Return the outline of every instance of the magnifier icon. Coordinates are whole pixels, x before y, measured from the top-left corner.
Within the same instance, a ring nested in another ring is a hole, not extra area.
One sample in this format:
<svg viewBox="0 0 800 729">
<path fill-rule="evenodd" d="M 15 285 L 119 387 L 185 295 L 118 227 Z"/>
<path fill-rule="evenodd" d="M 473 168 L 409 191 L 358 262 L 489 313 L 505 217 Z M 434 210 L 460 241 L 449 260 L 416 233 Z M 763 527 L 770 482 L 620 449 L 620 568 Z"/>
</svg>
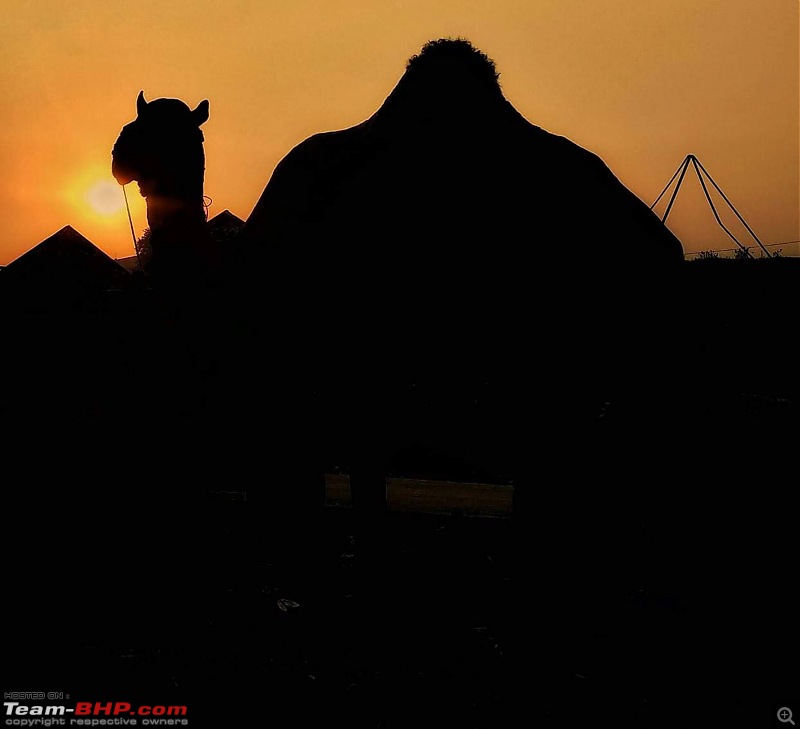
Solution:
<svg viewBox="0 0 800 729">
<path fill-rule="evenodd" d="M 787 707 L 782 707 L 777 711 L 777 716 L 778 720 L 782 723 L 791 723 L 794 727 L 795 723 L 792 718 L 792 711 Z"/>
</svg>

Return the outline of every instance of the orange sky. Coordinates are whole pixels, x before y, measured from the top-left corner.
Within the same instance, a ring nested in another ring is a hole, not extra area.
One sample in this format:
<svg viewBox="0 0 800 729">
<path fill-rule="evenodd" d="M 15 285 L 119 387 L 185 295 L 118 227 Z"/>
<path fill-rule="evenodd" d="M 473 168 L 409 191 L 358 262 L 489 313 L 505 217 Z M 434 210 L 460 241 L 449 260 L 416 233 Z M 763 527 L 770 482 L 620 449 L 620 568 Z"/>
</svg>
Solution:
<svg viewBox="0 0 800 729">
<path fill-rule="evenodd" d="M 6 264 L 69 223 L 110 255 L 121 258 L 134 252 L 125 208 L 111 215 L 100 210 L 121 202 L 120 188 L 102 189 L 110 181 L 110 149 L 121 127 L 135 116 L 135 95 L 180 97 L 192 107 L 207 97 L 212 115 L 206 125 L 206 194 L 213 199 L 210 216 L 226 209 L 247 218 L 279 160 L 296 144 L 314 132 L 347 127 L 371 115 L 394 87 L 407 61 L 429 38 L 466 37 L 495 61 L 506 97 L 532 123 L 569 138 L 601 156 L 624 183 L 650 205 L 689 152 L 695 154 L 765 245 L 800 240 L 800 25 L 798 0 L 319 0 L 283 2 L 256 0 L 17 0 L 4 6 L 0 28 L 0 264 Z M 716 224 L 695 178 L 688 178 L 667 221 L 689 252 L 736 247 Z M 147 226 L 143 202 L 135 185 L 127 188 L 137 235 Z M 747 246 L 754 242 L 718 197 L 725 224 Z M 796 242 L 783 248 L 783 254 L 800 255 Z"/>
</svg>

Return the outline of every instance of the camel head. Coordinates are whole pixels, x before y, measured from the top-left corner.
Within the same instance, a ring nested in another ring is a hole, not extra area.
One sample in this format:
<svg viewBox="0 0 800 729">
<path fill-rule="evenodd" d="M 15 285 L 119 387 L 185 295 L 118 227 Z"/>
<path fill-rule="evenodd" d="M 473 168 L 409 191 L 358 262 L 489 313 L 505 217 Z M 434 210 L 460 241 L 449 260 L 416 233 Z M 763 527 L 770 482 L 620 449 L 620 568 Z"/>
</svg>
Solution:
<svg viewBox="0 0 800 729">
<path fill-rule="evenodd" d="M 148 102 L 141 91 L 136 101 L 137 118 L 124 126 L 112 149 L 112 174 L 122 186 L 134 180 L 139 182 L 140 191 L 144 197 L 157 194 L 182 198 L 195 195 L 199 189 L 201 196 L 204 170 L 203 135 L 199 127 L 209 119 L 209 102 L 205 99 L 193 109 L 179 99 L 161 98 Z"/>
</svg>

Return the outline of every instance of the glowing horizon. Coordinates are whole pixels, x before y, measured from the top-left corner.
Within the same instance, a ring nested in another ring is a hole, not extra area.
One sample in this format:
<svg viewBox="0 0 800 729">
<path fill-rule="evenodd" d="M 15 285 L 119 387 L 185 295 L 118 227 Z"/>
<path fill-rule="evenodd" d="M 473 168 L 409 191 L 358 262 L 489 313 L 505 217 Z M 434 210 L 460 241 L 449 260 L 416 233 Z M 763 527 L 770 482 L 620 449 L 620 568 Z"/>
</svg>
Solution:
<svg viewBox="0 0 800 729">
<path fill-rule="evenodd" d="M 797 0 L 771 0 L 755 9 L 750 0 L 677 0 L 671 4 L 614 0 L 590 6 L 580 1 L 477 0 L 466 8 L 454 0 L 406 0 L 389 6 L 354 0 L 329 6 L 302 0 L 286 7 L 267 7 L 243 0 L 203 3 L 144 0 L 131 7 L 92 0 L 54 0 L 45 7 L 33 5 L 8 7 L 1 30 L 4 92 L 0 101 L 4 121 L 0 147 L 6 173 L 0 181 L 0 266 L 10 262 L 68 224 L 114 258 L 135 254 L 127 213 L 111 185 L 110 149 L 122 126 L 135 117 L 135 97 L 142 89 L 148 98 L 179 97 L 191 106 L 209 98 L 211 119 L 204 126 L 206 158 L 205 192 L 211 199 L 210 218 L 226 209 L 246 220 L 280 158 L 309 134 L 358 124 L 377 110 L 403 73 L 406 60 L 433 37 L 466 37 L 496 62 L 505 96 L 532 123 L 569 138 L 600 156 L 623 182 L 650 206 L 688 153 L 695 154 L 765 245 L 800 240 L 800 14 Z M 714 219 L 696 179 L 689 172 L 666 223 L 682 239 L 686 253 L 735 247 Z M 127 188 L 136 235 L 146 228 L 144 204 L 134 184 Z M 748 246 L 752 241 L 725 204 L 714 198 L 725 223 Z"/>
</svg>

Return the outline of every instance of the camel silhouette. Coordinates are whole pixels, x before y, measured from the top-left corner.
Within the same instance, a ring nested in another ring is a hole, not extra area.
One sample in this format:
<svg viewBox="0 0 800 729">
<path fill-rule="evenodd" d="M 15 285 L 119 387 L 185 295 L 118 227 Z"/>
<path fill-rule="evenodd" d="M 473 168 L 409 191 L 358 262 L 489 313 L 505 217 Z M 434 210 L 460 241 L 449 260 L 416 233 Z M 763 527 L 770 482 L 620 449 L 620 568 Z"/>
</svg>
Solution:
<svg viewBox="0 0 800 729">
<path fill-rule="evenodd" d="M 269 358 L 279 362 L 287 413 L 298 407 L 317 425 L 335 413 L 336 427 L 306 426 L 303 439 L 349 470 L 354 503 L 366 505 L 371 524 L 384 507 L 385 476 L 392 471 L 513 481 L 518 514 L 543 463 L 573 462 L 564 449 L 585 447 L 574 440 L 604 402 L 635 402 L 644 387 L 652 396 L 671 376 L 662 358 L 674 320 L 665 286 L 684 261 L 681 243 L 636 195 L 626 188 L 597 155 L 526 120 L 503 95 L 495 63 L 464 38 L 430 40 L 410 61 L 396 86 L 373 116 L 350 128 L 314 134 L 293 148 L 277 166 L 245 224 L 239 252 L 254 278 L 243 288 L 249 309 L 275 312 L 257 341 L 281 341 Z M 270 284 L 258 284 L 263 272 Z"/>
<path fill-rule="evenodd" d="M 137 118 L 123 127 L 112 149 L 112 174 L 121 185 L 138 180 L 140 193 L 146 200 L 151 252 L 147 270 L 153 279 L 167 279 L 169 286 L 175 286 L 178 280 L 186 281 L 204 272 L 211 264 L 209 257 L 212 251 L 206 227 L 206 209 L 204 203 L 204 183 L 205 157 L 203 147 L 204 137 L 200 127 L 209 119 L 209 102 L 205 99 L 193 110 L 181 100 L 169 98 L 147 101 L 141 91 L 136 100 Z"/>
</svg>

